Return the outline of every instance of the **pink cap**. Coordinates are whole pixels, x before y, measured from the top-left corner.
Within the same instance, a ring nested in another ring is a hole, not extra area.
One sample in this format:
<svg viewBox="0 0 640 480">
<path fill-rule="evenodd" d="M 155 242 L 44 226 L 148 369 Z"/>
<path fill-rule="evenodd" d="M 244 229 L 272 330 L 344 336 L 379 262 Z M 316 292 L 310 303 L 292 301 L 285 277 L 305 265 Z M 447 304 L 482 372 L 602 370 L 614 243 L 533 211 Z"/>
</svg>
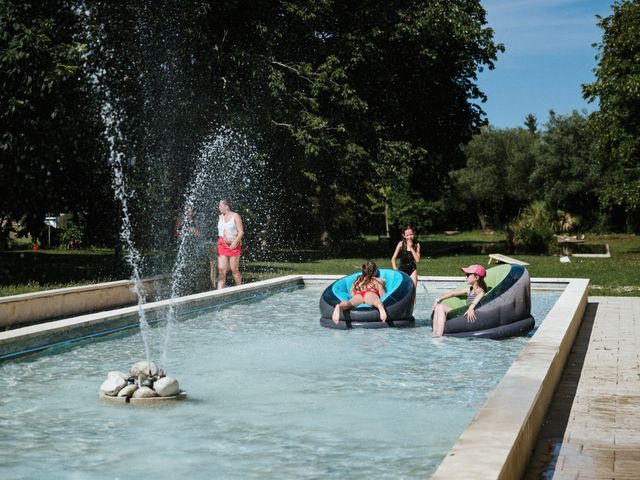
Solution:
<svg viewBox="0 0 640 480">
<path fill-rule="evenodd" d="M 479 276 L 480 278 L 484 278 L 486 275 L 486 270 L 483 266 L 475 264 L 465 268 L 461 268 L 462 271 L 469 274 L 475 274 Z"/>
</svg>

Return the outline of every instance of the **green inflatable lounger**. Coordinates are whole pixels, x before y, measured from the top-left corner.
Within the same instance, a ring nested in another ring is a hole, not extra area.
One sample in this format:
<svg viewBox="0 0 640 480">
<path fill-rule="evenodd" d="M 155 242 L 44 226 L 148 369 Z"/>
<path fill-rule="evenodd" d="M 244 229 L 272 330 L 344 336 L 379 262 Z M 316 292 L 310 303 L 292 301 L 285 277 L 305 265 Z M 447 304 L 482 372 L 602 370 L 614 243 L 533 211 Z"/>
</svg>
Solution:
<svg viewBox="0 0 640 480">
<path fill-rule="evenodd" d="M 487 270 L 485 281 L 488 287 L 488 291 L 475 309 L 477 320 L 471 324 L 463 314 L 467 309 L 466 298 L 452 297 L 442 302 L 450 306 L 454 309 L 448 313 L 443 333 L 448 336 L 463 337 L 473 337 L 495 339 L 526 335 L 535 327 L 535 321 L 531 314 L 530 277 L 525 267 L 521 265 L 503 264 Z M 468 284 L 464 283 L 460 287 L 464 288 Z"/>
</svg>

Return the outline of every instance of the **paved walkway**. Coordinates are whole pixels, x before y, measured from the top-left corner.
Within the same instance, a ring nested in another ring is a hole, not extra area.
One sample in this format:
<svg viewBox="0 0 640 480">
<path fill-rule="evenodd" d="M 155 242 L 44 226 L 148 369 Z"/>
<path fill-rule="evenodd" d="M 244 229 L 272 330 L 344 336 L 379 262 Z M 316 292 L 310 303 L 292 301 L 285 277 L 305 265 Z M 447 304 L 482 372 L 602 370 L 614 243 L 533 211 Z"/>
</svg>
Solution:
<svg viewBox="0 0 640 480">
<path fill-rule="evenodd" d="M 529 480 L 541 478 L 561 480 L 570 479 L 611 479 L 624 480 L 640 478 L 640 297 L 590 297 L 582 324 L 553 400 L 525 478 Z"/>
</svg>

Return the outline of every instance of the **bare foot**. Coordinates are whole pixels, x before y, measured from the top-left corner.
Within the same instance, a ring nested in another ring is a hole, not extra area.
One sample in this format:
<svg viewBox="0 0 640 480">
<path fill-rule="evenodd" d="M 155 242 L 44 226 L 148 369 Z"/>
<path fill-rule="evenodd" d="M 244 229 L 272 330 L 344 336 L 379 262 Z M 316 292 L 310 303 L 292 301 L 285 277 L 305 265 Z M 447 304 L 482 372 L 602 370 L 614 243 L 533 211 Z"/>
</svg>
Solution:
<svg viewBox="0 0 640 480">
<path fill-rule="evenodd" d="M 332 316 L 332 320 L 334 324 L 338 325 L 338 324 L 340 320 L 340 310 L 338 305 L 335 306 Z"/>
</svg>

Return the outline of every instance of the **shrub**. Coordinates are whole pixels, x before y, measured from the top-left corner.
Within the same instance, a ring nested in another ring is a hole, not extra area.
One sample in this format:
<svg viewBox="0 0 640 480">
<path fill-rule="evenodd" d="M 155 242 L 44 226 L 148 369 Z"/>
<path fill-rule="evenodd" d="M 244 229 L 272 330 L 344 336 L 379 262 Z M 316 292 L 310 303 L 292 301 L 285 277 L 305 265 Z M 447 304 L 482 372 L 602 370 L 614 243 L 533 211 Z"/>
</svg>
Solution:
<svg viewBox="0 0 640 480">
<path fill-rule="evenodd" d="M 563 234 L 570 232 L 576 228 L 579 228 L 581 224 L 581 217 L 573 215 L 570 213 L 559 209 L 556 213 L 556 221 L 555 228 L 556 232 Z"/>
<path fill-rule="evenodd" d="M 63 248 L 67 248 L 74 249 L 79 247 L 84 237 L 84 233 L 81 228 L 74 223 L 70 221 L 65 228 L 61 230 L 60 237 L 60 246 Z"/>
<path fill-rule="evenodd" d="M 536 201 L 524 209 L 513 222 L 509 225 L 508 232 L 510 242 L 516 250 L 523 251 L 529 253 L 544 253 L 548 252 L 550 243 L 554 233 L 554 220 L 543 201 Z"/>
</svg>

